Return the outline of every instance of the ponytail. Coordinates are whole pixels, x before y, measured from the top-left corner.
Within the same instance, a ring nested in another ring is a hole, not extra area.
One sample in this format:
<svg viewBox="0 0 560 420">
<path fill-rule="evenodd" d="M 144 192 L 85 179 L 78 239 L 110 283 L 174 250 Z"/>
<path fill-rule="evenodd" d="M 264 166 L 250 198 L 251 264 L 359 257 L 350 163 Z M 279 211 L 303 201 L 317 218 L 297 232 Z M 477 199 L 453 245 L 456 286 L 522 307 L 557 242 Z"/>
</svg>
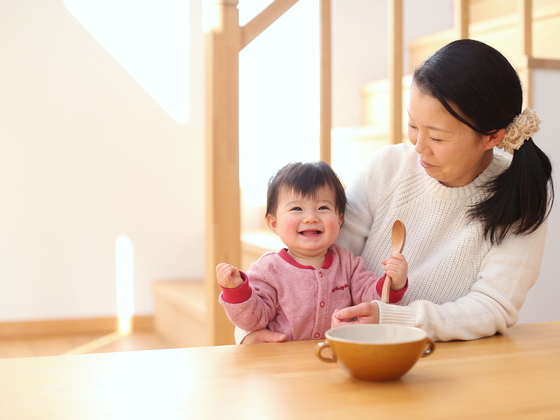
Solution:
<svg viewBox="0 0 560 420">
<path fill-rule="evenodd" d="M 469 213 L 472 218 L 481 221 L 484 227 L 484 235 L 494 244 L 500 244 L 511 229 L 513 233 L 520 235 L 534 232 L 546 219 L 550 212 L 554 199 L 554 193 L 551 162 L 545 153 L 537 147 L 530 137 L 520 148 L 513 153 L 513 158 L 509 168 L 487 184 L 488 198 L 472 207 Z"/>
</svg>

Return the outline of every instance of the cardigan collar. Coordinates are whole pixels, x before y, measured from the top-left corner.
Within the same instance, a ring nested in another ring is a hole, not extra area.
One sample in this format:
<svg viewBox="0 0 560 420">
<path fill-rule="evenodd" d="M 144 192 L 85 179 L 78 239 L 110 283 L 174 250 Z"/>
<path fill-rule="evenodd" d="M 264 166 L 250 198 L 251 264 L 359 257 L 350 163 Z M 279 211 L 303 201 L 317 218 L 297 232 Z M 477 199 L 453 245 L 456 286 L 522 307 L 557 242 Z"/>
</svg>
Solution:
<svg viewBox="0 0 560 420">
<path fill-rule="evenodd" d="M 288 252 L 287 248 L 283 248 L 277 253 L 280 257 L 290 264 L 296 267 L 303 269 L 309 269 L 314 270 L 315 268 L 311 266 L 307 266 L 300 264 L 295 260 L 293 258 Z M 329 269 L 332 264 L 334 259 L 333 255 L 329 250 L 327 252 L 321 268 L 324 269 Z"/>
</svg>

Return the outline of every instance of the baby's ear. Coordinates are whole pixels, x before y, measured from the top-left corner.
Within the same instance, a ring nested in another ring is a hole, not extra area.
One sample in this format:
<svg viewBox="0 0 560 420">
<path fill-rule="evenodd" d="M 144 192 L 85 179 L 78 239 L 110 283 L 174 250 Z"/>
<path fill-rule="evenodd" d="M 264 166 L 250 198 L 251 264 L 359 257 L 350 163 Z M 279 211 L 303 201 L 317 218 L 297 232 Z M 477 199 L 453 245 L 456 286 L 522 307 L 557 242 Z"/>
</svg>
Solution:
<svg viewBox="0 0 560 420">
<path fill-rule="evenodd" d="M 268 214 L 265 219 L 270 229 L 274 231 L 276 234 L 277 224 L 276 218 L 273 215 L 269 214 Z"/>
<path fill-rule="evenodd" d="M 339 217 L 339 226 L 343 226 L 342 225 L 344 221 L 344 214 L 340 214 Z"/>
</svg>

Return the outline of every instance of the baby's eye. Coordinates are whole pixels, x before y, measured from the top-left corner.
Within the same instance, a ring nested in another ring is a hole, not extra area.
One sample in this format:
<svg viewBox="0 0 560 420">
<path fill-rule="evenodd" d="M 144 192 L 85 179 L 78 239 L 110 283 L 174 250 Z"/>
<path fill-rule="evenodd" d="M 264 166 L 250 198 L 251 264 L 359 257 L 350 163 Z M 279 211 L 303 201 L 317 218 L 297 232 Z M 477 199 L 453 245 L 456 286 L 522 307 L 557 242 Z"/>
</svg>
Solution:
<svg viewBox="0 0 560 420">
<path fill-rule="evenodd" d="M 323 206 L 319 207 L 319 210 L 329 210 L 329 207 L 327 206 Z"/>
<path fill-rule="evenodd" d="M 302 211 L 302 208 L 300 207 L 294 207 L 290 210 L 293 211 Z"/>
</svg>

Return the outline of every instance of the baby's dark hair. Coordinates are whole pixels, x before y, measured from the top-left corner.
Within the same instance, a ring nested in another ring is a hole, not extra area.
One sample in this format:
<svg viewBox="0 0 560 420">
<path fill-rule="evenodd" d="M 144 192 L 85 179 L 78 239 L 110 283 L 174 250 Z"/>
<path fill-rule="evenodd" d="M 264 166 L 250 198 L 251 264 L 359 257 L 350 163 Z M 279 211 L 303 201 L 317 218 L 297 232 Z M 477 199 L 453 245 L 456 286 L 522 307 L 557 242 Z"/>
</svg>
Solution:
<svg viewBox="0 0 560 420">
<path fill-rule="evenodd" d="M 275 216 L 278 204 L 278 199 L 281 189 L 286 189 L 291 191 L 304 197 L 314 197 L 318 190 L 324 187 L 332 188 L 335 195 L 335 209 L 338 214 L 344 214 L 346 209 L 347 201 L 344 186 L 332 168 L 326 163 L 321 161 L 304 163 L 300 162 L 293 162 L 286 165 L 279 170 L 270 179 L 268 185 L 266 214 Z"/>
</svg>

